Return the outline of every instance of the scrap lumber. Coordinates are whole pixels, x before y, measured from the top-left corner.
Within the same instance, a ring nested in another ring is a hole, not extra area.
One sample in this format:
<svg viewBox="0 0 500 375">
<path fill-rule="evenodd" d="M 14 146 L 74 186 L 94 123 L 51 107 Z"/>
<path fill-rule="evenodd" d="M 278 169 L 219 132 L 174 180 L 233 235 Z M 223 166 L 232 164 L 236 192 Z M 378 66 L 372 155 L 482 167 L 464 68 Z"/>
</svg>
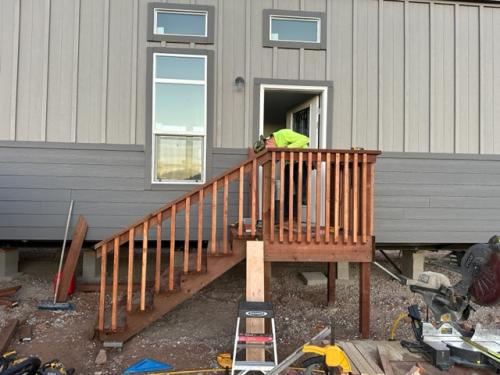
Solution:
<svg viewBox="0 0 500 375">
<path fill-rule="evenodd" d="M 384 347 L 380 345 L 377 346 L 377 351 L 379 356 L 380 362 L 384 371 L 386 375 L 394 375 L 394 372 L 390 363 L 387 353 L 387 349 Z"/>
<path fill-rule="evenodd" d="M 366 361 L 362 354 L 358 350 L 353 343 L 349 342 L 343 342 L 341 347 L 348 357 L 350 361 L 359 371 L 361 375 L 373 375 L 377 374 L 374 371 Z"/>
<path fill-rule="evenodd" d="M 361 354 L 365 360 L 372 369 L 376 375 L 384 375 L 384 371 L 380 368 L 376 362 L 375 357 L 376 359 L 377 353 L 376 348 L 371 345 L 372 341 L 362 340 L 364 341 L 356 341 L 355 346 Z"/>
<path fill-rule="evenodd" d="M 71 245 L 63 267 L 60 283 L 57 295 L 57 302 L 65 302 L 67 301 L 69 286 L 74 274 L 81 250 L 88 228 L 87 222 L 84 217 L 80 215 L 73 235 Z"/>
<path fill-rule="evenodd" d="M 10 343 L 16 332 L 17 328 L 19 324 L 19 320 L 17 319 L 9 319 L 11 320 L 7 321 L 7 325 L 0 332 L 0 354 L 5 352 L 8 350 Z"/>
<path fill-rule="evenodd" d="M 17 292 L 21 287 L 21 285 L 17 285 L 17 286 L 0 289 L 0 297 L 6 297 L 11 296 Z"/>
</svg>

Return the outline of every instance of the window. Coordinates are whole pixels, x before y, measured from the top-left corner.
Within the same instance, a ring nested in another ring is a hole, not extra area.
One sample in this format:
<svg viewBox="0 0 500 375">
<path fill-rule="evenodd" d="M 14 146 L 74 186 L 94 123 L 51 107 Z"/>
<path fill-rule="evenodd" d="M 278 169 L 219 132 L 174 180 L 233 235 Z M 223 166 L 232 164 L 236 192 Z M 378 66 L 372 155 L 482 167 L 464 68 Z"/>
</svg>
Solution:
<svg viewBox="0 0 500 375">
<path fill-rule="evenodd" d="M 300 11 L 270 10 L 264 10 L 263 41 L 264 46 L 273 47 L 315 49 L 326 49 L 326 35 L 325 14 L 318 12 L 304 12 Z"/>
<path fill-rule="evenodd" d="M 150 3 L 149 8 L 148 41 L 167 41 L 178 42 L 213 43 L 214 26 L 213 24 L 214 8 L 209 6 L 205 6 L 158 3 Z"/>
<path fill-rule="evenodd" d="M 320 19 L 316 18 L 298 18 L 286 17 L 270 16 L 270 40 L 277 41 L 299 42 L 320 43 Z"/>
<path fill-rule="evenodd" d="M 205 166 L 207 138 L 207 55 L 160 53 L 153 53 L 152 119 L 152 182 L 159 183 L 199 183 L 205 181 Z"/>
</svg>

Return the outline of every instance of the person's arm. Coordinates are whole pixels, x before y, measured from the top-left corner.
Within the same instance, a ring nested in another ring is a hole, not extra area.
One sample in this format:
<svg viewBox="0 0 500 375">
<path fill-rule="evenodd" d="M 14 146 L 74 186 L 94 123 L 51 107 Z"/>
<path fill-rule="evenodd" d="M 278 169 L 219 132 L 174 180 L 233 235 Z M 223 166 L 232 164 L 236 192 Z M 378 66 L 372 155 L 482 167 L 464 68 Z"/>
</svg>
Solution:
<svg viewBox="0 0 500 375">
<path fill-rule="evenodd" d="M 288 148 L 303 148 L 308 145 L 309 141 L 309 139 L 308 137 L 301 134 L 297 134 L 292 141 L 287 147 Z"/>
</svg>

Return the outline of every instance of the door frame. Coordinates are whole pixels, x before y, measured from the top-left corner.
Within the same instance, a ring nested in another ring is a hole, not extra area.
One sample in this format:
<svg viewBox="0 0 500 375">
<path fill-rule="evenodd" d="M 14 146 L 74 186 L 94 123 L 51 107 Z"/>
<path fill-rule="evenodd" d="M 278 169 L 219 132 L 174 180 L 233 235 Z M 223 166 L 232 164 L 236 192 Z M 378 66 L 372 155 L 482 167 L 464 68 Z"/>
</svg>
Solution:
<svg viewBox="0 0 500 375">
<path fill-rule="evenodd" d="M 267 83 L 260 83 L 259 88 L 258 117 L 258 133 L 257 137 L 261 134 L 263 134 L 264 128 L 264 103 L 265 91 L 277 91 L 310 92 L 320 95 L 320 104 L 319 143 L 318 148 L 327 148 L 328 118 L 328 95 L 329 87 L 321 85 L 319 86 L 285 84 Z"/>
</svg>

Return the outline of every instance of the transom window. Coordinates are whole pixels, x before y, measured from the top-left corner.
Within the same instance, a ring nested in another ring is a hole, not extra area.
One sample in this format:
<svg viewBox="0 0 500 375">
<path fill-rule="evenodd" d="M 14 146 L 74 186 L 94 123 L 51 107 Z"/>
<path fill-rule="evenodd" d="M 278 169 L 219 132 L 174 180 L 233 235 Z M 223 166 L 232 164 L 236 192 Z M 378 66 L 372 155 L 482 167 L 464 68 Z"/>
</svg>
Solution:
<svg viewBox="0 0 500 375">
<path fill-rule="evenodd" d="M 154 12 L 154 33 L 158 35 L 188 36 L 207 37 L 207 18 L 208 14 L 207 11 L 188 11 L 172 10 L 158 9 L 156 8 Z"/>
<path fill-rule="evenodd" d="M 321 33 L 321 22 L 319 18 L 294 17 L 274 16 L 270 16 L 270 32 L 269 39 L 273 41 L 320 43 Z"/>
<path fill-rule="evenodd" d="M 190 43 L 213 44 L 214 40 L 214 20 L 215 8 L 211 6 L 187 4 L 162 3 L 148 3 L 148 41 L 186 42 Z"/>
<path fill-rule="evenodd" d="M 153 182 L 160 183 L 183 182 L 200 183 L 205 181 L 205 167 L 207 124 L 207 56 L 201 55 L 194 55 L 153 53 L 153 74 L 152 127 L 153 131 L 152 154 L 152 176 Z"/>
<path fill-rule="evenodd" d="M 273 9 L 263 9 L 263 45 L 266 47 L 273 47 L 297 49 L 326 50 L 327 46 L 326 13 L 322 12 L 300 11 Z"/>
</svg>

